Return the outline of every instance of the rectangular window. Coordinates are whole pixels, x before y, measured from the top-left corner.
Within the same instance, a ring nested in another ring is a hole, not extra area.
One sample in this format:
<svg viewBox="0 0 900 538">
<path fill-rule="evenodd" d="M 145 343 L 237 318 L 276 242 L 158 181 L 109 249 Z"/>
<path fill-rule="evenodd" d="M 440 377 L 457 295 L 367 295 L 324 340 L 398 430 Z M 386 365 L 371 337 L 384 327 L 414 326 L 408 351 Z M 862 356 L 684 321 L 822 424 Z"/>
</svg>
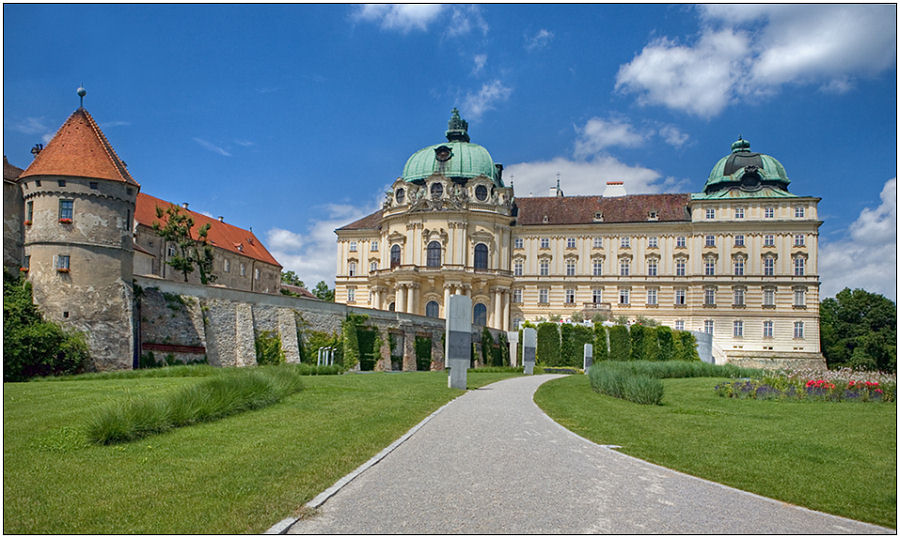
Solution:
<svg viewBox="0 0 900 538">
<path fill-rule="evenodd" d="M 31 224 L 31 222 L 33 218 L 33 201 L 28 201 L 26 204 L 26 215 L 25 219 L 26 221 L 26 225 Z"/>
<path fill-rule="evenodd" d="M 630 261 L 623 258 L 620 262 L 620 276 L 629 276 L 630 272 Z"/>
<path fill-rule="evenodd" d="M 513 303 L 522 303 L 522 290 L 521 288 L 517 288 L 513 290 Z"/>
<path fill-rule="evenodd" d="M 369 271 L 372 272 L 378 271 L 377 270 L 378 266 L 378 262 L 374 261 L 372 262 L 370 262 L 370 267 Z"/>
<path fill-rule="evenodd" d="M 569 276 L 574 276 L 575 274 L 575 262 L 570 260 L 566 262 L 566 275 Z"/>
<path fill-rule="evenodd" d="M 519 249 L 523 248 L 523 244 L 524 244 L 523 238 L 515 238 L 514 241 L 514 248 Z"/>
<path fill-rule="evenodd" d="M 350 302 L 355 302 L 355 288 L 348 288 L 347 293 L 347 301 Z"/>
<path fill-rule="evenodd" d="M 565 300 L 566 304 L 573 304 L 575 301 L 575 290 L 573 289 L 566 289 L 565 296 Z"/>
<path fill-rule="evenodd" d="M 254 271 L 254 276 L 255 280 L 259 280 L 260 278 L 260 270 L 257 268 L 255 268 Z"/>
<path fill-rule="evenodd" d="M 805 235 L 803 234 L 795 234 L 794 237 L 794 246 L 799 247 L 801 247 L 805 245 Z"/>
<path fill-rule="evenodd" d="M 766 234 L 764 237 L 764 246 L 771 247 L 775 245 L 774 239 L 774 235 L 770 234 Z"/>
<path fill-rule="evenodd" d="M 743 219 L 744 217 L 744 208 L 740 207 L 736 208 L 735 209 L 735 218 L 738 219 Z"/>
<path fill-rule="evenodd" d="M 540 275 L 543 276 L 548 276 L 549 274 L 549 262 L 543 259 L 540 263 Z"/>
<path fill-rule="evenodd" d="M 592 290 L 592 300 L 594 304 L 598 304 L 602 302 L 602 290 L 600 289 L 596 289 Z"/>
<path fill-rule="evenodd" d="M 514 264 L 514 276 L 522 276 L 523 272 L 523 263 L 520 261 L 516 261 Z"/>
<path fill-rule="evenodd" d="M 349 251 L 352 252 L 356 252 L 357 250 L 357 242 L 355 241 L 351 241 L 349 247 Z"/>
<path fill-rule="evenodd" d="M 804 218 L 805 214 L 805 210 L 803 206 L 799 206 L 794 208 L 794 214 L 795 218 Z"/>
<path fill-rule="evenodd" d="M 653 288 L 647 290 L 647 305 L 658 305 L 658 294 L 657 289 Z"/>
<path fill-rule="evenodd" d="M 705 259 L 704 267 L 705 275 L 710 276 L 715 276 L 715 258 L 709 257 Z"/>
<path fill-rule="evenodd" d="M 794 333 L 793 337 L 796 339 L 804 339 L 804 322 L 800 321 L 794 323 Z"/>
<path fill-rule="evenodd" d="M 576 248 L 576 242 L 575 238 L 570 237 L 568 238 L 567 239 L 567 248 L 573 249 Z"/>
<path fill-rule="evenodd" d="M 230 272 L 230 260 L 226 258 L 227 259 L 224 259 L 223 267 L 223 271 L 227 273 Z"/>
<path fill-rule="evenodd" d="M 176 248 L 174 245 L 170 244 L 167 247 L 167 256 L 171 258 L 172 257 L 176 255 Z"/>
<path fill-rule="evenodd" d="M 70 259 L 69 255 L 58 255 L 56 258 L 56 262 L 55 267 L 57 271 L 62 272 L 68 272 L 70 268 Z"/>
<path fill-rule="evenodd" d="M 686 237 L 684 236 L 679 236 L 677 237 L 676 238 L 676 247 L 682 248 L 686 246 Z"/>
<path fill-rule="evenodd" d="M 60 199 L 59 204 L 59 220 L 62 221 L 67 220 L 65 221 L 71 222 L 73 215 L 73 200 Z"/>
<path fill-rule="evenodd" d="M 704 332 L 708 333 L 709 334 L 713 334 L 714 330 L 714 324 L 713 320 L 705 320 L 704 323 Z"/>
<path fill-rule="evenodd" d="M 734 306 L 745 306 L 745 292 L 743 288 L 737 288 L 739 289 L 734 289 L 733 293 L 734 297 Z"/>
<path fill-rule="evenodd" d="M 763 321 L 763 338 L 773 338 L 774 329 L 774 325 L 772 321 Z"/>
<path fill-rule="evenodd" d="M 805 290 L 799 289 L 794 290 L 794 306 L 805 306 Z"/>
<path fill-rule="evenodd" d="M 686 289 L 675 289 L 675 300 L 674 305 L 686 305 Z"/>
<path fill-rule="evenodd" d="M 549 238 L 541 238 L 540 243 L 540 248 L 544 249 L 549 248 Z"/>
<path fill-rule="evenodd" d="M 648 214 L 648 220 L 654 221 L 658 220 L 658 212 L 656 211 L 649 211 Z"/>
<path fill-rule="evenodd" d="M 705 246 L 708 247 L 714 247 L 715 245 L 715 236 L 713 235 L 706 235 L 705 238 Z"/>
<path fill-rule="evenodd" d="M 89 182 L 89 185 L 90 189 L 95 190 L 99 189 L 98 188 L 98 182 Z"/>
<path fill-rule="evenodd" d="M 603 244 L 602 237 L 594 237 L 593 240 L 593 248 L 603 248 Z"/>
<path fill-rule="evenodd" d="M 654 259 L 652 259 L 648 261 L 648 268 L 647 272 L 648 276 L 657 276 L 657 261 Z"/>
<path fill-rule="evenodd" d="M 734 238 L 734 246 L 739 247 L 743 247 L 744 245 L 744 235 L 742 234 L 736 234 Z"/>
<path fill-rule="evenodd" d="M 22 268 L 26 270 L 30 269 L 30 255 L 26 255 L 23 259 L 23 264 Z"/>
<path fill-rule="evenodd" d="M 548 297 L 549 293 L 548 289 L 542 287 L 539 291 L 539 303 L 542 304 L 546 304 L 549 302 Z"/>
<path fill-rule="evenodd" d="M 379 249 L 379 245 L 378 241 L 371 241 L 370 244 L 370 251 L 373 252 L 377 252 Z"/>
<path fill-rule="evenodd" d="M 764 259 L 764 276 L 774 276 L 774 258 L 771 256 L 766 256 Z"/>
<path fill-rule="evenodd" d="M 651 248 L 657 248 L 658 246 L 658 239 L 656 236 L 652 236 L 648 238 L 648 247 Z"/>
<path fill-rule="evenodd" d="M 623 248 L 630 248 L 630 238 L 628 237 L 622 237 L 620 240 L 620 247 Z"/>
<path fill-rule="evenodd" d="M 676 320 L 674 326 L 675 324 L 675 330 L 683 331 L 684 329 L 684 321 L 682 320 Z"/>
<path fill-rule="evenodd" d="M 348 276 L 352 276 L 350 277 L 356 276 L 356 266 L 357 268 L 356 262 L 350 262 L 348 265 Z"/>
<path fill-rule="evenodd" d="M 799 256 L 794 258 L 794 276 L 804 276 L 805 268 L 805 258 Z"/>
<path fill-rule="evenodd" d="M 774 208 L 772 207 L 766 207 L 764 210 L 764 217 L 768 219 L 769 218 L 774 218 Z"/>
<path fill-rule="evenodd" d="M 763 292 L 763 306 L 775 306 L 775 294 L 774 290 L 770 289 L 765 289 Z"/>
<path fill-rule="evenodd" d="M 246 268 L 244 263 L 241 263 L 240 266 L 240 276 L 242 277 L 246 276 Z"/>
<path fill-rule="evenodd" d="M 58 179 L 58 186 L 61 187 L 65 187 L 66 185 L 66 180 L 64 180 L 60 179 L 59 181 Z"/>
<path fill-rule="evenodd" d="M 676 262 L 676 276 L 685 276 L 686 272 L 686 263 L 684 259 L 677 259 Z"/>
<path fill-rule="evenodd" d="M 619 304 L 627 305 L 630 301 L 630 290 L 626 288 L 619 289 Z"/>
<path fill-rule="evenodd" d="M 704 305 L 711 306 L 715 306 L 715 290 L 711 288 L 706 288 L 704 291 Z"/>
<path fill-rule="evenodd" d="M 744 276 L 745 262 L 743 257 L 738 257 L 734 259 L 734 276 Z"/>
<path fill-rule="evenodd" d="M 737 320 L 733 322 L 733 336 L 736 337 L 742 337 L 743 335 L 743 321 Z"/>
<path fill-rule="evenodd" d="M 711 208 L 707 208 L 706 211 L 706 220 L 711 220 L 715 219 L 715 209 Z"/>
<path fill-rule="evenodd" d="M 601 276 L 602 274 L 602 261 L 597 259 L 593 260 L 593 275 L 596 276 Z"/>
</svg>

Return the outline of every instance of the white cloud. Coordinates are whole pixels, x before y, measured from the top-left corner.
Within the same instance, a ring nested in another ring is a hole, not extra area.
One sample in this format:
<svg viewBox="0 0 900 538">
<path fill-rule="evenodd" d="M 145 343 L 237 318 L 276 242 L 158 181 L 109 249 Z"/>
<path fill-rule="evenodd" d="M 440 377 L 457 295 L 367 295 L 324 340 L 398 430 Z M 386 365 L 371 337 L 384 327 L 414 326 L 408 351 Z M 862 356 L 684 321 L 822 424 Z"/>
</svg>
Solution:
<svg viewBox="0 0 900 538">
<path fill-rule="evenodd" d="M 228 151 L 206 140 L 200 138 L 194 137 L 193 140 L 206 149 L 210 151 L 218 154 L 223 156 L 230 157 L 231 155 Z"/>
<path fill-rule="evenodd" d="M 481 72 L 486 64 L 487 60 L 487 54 L 479 54 L 474 56 L 474 67 L 472 73 L 474 76 Z"/>
<path fill-rule="evenodd" d="M 270 252 L 285 270 L 293 270 L 310 288 L 320 281 L 325 281 L 329 287 L 334 287 L 337 260 L 336 237 L 334 230 L 372 213 L 380 205 L 374 198 L 371 203 L 363 207 L 347 204 L 329 204 L 320 208 L 325 210 L 326 218 L 312 221 L 305 231 L 297 232 L 280 228 L 274 228 L 266 232 L 266 244 Z"/>
<path fill-rule="evenodd" d="M 493 109 L 496 103 L 507 100 L 512 93 L 512 89 L 503 85 L 498 79 L 491 82 L 485 83 L 476 94 L 468 93 L 464 99 L 462 107 L 465 115 L 470 119 L 474 121 L 478 121 L 486 111 Z"/>
<path fill-rule="evenodd" d="M 528 38 L 526 38 L 525 50 L 532 51 L 546 47 L 554 37 L 554 33 L 546 29 L 540 29 L 535 35 Z"/>
<path fill-rule="evenodd" d="M 663 192 L 664 184 L 661 173 L 645 167 L 628 165 L 610 156 L 601 156 L 589 161 L 570 160 L 564 157 L 557 157 L 551 160 L 519 163 L 509 165 L 504 167 L 504 177 L 508 182 L 513 181 L 517 197 L 536 196 L 547 196 L 550 188 L 556 185 L 556 174 L 560 173 L 560 185 L 566 195 L 601 195 L 608 181 L 623 181 L 628 194 Z"/>
<path fill-rule="evenodd" d="M 112 120 L 114 121 L 109 121 L 101 123 L 101 127 L 105 129 L 107 128 L 111 128 L 123 126 L 130 126 L 132 122 L 117 120 Z"/>
<path fill-rule="evenodd" d="M 631 62 L 620 66 L 615 87 L 620 91 L 636 93 L 641 104 L 658 104 L 706 118 L 719 114 L 728 104 L 742 98 L 772 95 L 788 84 L 817 84 L 823 92 L 848 92 L 857 77 L 875 75 L 894 66 L 896 61 L 896 7 L 891 5 L 787 5 L 760 4 L 747 6 L 725 5 L 705 5 L 700 7 L 701 32 L 691 45 L 664 37 L 651 41 Z"/>
<path fill-rule="evenodd" d="M 475 5 L 470 5 L 466 6 L 454 6 L 450 23 L 446 28 L 446 32 L 448 36 L 457 36 L 467 34 L 474 29 L 479 30 L 483 35 L 487 35 L 489 27 L 481 14 L 480 8 Z"/>
<path fill-rule="evenodd" d="M 391 30 L 397 30 L 403 33 L 407 33 L 413 30 L 425 31 L 430 23 L 438 16 L 445 6 L 438 4 L 366 4 L 359 7 L 354 17 L 360 20 L 379 23 L 382 29 Z"/>
<path fill-rule="evenodd" d="M 896 210 L 897 192 L 896 177 L 887 181 L 880 194 L 881 204 L 874 209 L 864 208 L 849 229 L 849 234 L 834 242 L 822 241 L 820 245 L 819 270 L 821 277 L 821 298 L 831 297 L 844 288 L 862 288 L 870 292 L 880 293 L 891 299 L 896 300 L 897 223 Z"/>
<path fill-rule="evenodd" d="M 609 147 L 617 146 L 628 147 L 636 147 L 642 145 L 650 133 L 638 133 L 630 123 L 622 119 L 615 119 L 605 120 L 598 117 L 593 117 L 587 121 L 583 128 L 575 128 L 579 135 L 575 142 L 575 157 L 583 157 L 595 154 Z"/>
<path fill-rule="evenodd" d="M 235 139 L 234 142 L 235 143 L 243 147 L 250 147 L 255 145 L 255 143 L 251 141 L 247 140 L 239 139 Z"/>
<path fill-rule="evenodd" d="M 11 129 L 26 134 L 38 134 L 46 132 L 50 127 L 45 122 L 43 117 L 27 117 L 17 122 L 11 122 L 8 124 Z"/>
<path fill-rule="evenodd" d="M 666 143 L 676 148 L 681 148 L 689 141 L 690 137 L 688 134 L 683 132 L 673 125 L 664 125 L 658 129 L 659 136 L 664 139 Z"/>
</svg>

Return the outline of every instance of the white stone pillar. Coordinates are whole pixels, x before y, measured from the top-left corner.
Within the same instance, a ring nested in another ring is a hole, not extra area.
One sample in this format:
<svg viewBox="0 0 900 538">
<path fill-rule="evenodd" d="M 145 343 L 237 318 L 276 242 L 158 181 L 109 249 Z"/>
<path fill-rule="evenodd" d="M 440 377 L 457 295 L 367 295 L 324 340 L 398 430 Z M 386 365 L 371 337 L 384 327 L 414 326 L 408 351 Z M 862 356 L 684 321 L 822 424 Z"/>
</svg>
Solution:
<svg viewBox="0 0 900 538">
<path fill-rule="evenodd" d="M 494 306 L 494 310 L 492 322 L 492 326 L 496 329 L 502 329 L 503 327 L 501 316 L 502 310 L 502 293 L 499 289 L 494 291 L 493 298 Z"/>
<path fill-rule="evenodd" d="M 380 288 L 375 287 L 377 288 L 373 288 L 372 301 L 372 307 L 376 309 L 380 309 L 381 308 L 380 303 Z"/>
<path fill-rule="evenodd" d="M 509 290 L 505 290 L 502 295 L 503 299 L 503 315 L 502 328 L 505 332 L 510 330 L 510 305 L 511 299 Z"/>
<path fill-rule="evenodd" d="M 407 302 L 407 313 L 417 314 L 419 298 L 418 288 L 418 284 L 414 283 L 409 285 L 409 288 Z"/>
<path fill-rule="evenodd" d="M 444 298 L 442 308 L 443 308 L 444 318 L 446 318 L 448 311 L 451 292 L 451 286 L 445 283 L 444 288 Z"/>
<path fill-rule="evenodd" d="M 400 312 L 406 312 L 406 289 L 405 284 L 398 284 L 396 290 L 396 298 L 395 311 Z"/>
</svg>

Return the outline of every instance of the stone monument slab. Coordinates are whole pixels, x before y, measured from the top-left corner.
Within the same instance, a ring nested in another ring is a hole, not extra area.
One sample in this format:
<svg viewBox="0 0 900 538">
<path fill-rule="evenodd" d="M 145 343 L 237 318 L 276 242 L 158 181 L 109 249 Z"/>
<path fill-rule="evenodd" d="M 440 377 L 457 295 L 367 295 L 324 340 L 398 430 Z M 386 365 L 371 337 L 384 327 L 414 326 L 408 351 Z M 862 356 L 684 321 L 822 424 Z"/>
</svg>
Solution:
<svg viewBox="0 0 900 538">
<path fill-rule="evenodd" d="M 448 384 L 449 388 L 467 389 L 467 372 L 471 358 L 472 338 L 471 334 L 472 328 L 472 299 L 464 295 L 451 295 L 448 306 L 446 320 L 445 356 L 450 369 Z"/>
<path fill-rule="evenodd" d="M 588 374 L 588 369 L 592 366 L 593 362 L 593 346 L 589 343 L 584 343 L 583 369 L 585 374 Z"/>
<path fill-rule="evenodd" d="M 528 375 L 532 375 L 535 362 L 536 354 L 537 333 L 535 328 L 525 328 L 523 331 L 523 358 L 524 374 Z"/>
</svg>

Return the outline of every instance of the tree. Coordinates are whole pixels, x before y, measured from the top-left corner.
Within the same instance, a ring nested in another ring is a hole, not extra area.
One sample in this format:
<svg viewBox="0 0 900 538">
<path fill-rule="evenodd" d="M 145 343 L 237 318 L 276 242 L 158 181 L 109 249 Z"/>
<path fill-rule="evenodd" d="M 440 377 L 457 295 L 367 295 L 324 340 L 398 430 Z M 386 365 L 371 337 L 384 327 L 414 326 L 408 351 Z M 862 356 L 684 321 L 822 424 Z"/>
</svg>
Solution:
<svg viewBox="0 0 900 538">
<path fill-rule="evenodd" d="M 324 301 L 330 302 L 334 302 L 334 289 L 330 289 L 324 281 L 319 281 L 316 285 L 312 292 L 316 297 Z"/>
<path fill-rule="evenodd" d="M 163 225 L 158 222 L 153 222 L 153 230 L 168 243 L 173 243 L 177 249 L 176 254 L 165 262 L 183 274 L 186 283 L 189 275 L 195 268 L 199 271 L 201 283 L 205 285 L 215 281 L 217 277 L 212 273 L 213 263 L 213 252 L 207 241 L 207 237 L 210 226 L 208 222 L 196 230 L 196 239 L 193 232 L 194 220 L 187 214 L 181 213 L 180 208 L 172 204 L 165 211 L 157 205 L 156 209 L 157 219 L 165 220 Z"/>
<path fill-rule="evenodd" d="M 859 369 L 866 369 L 896 372 L 896 349 L 897 325 L 896 304 L 882 295 L 868 292 L 862 289 L 853 289 L 845 288 L 834 297 L 823 300 L 820 305 L 820 333 L 821 347 L 829 369 L 847 366 Z"/>
<path fill-rule="evenodd" d="M 286 271 L 281 271 L 281 281 L 286 284 L 301 287 L 306 288 L 305 284 L 294 271 L 290 270 Z"/>
</svg>

